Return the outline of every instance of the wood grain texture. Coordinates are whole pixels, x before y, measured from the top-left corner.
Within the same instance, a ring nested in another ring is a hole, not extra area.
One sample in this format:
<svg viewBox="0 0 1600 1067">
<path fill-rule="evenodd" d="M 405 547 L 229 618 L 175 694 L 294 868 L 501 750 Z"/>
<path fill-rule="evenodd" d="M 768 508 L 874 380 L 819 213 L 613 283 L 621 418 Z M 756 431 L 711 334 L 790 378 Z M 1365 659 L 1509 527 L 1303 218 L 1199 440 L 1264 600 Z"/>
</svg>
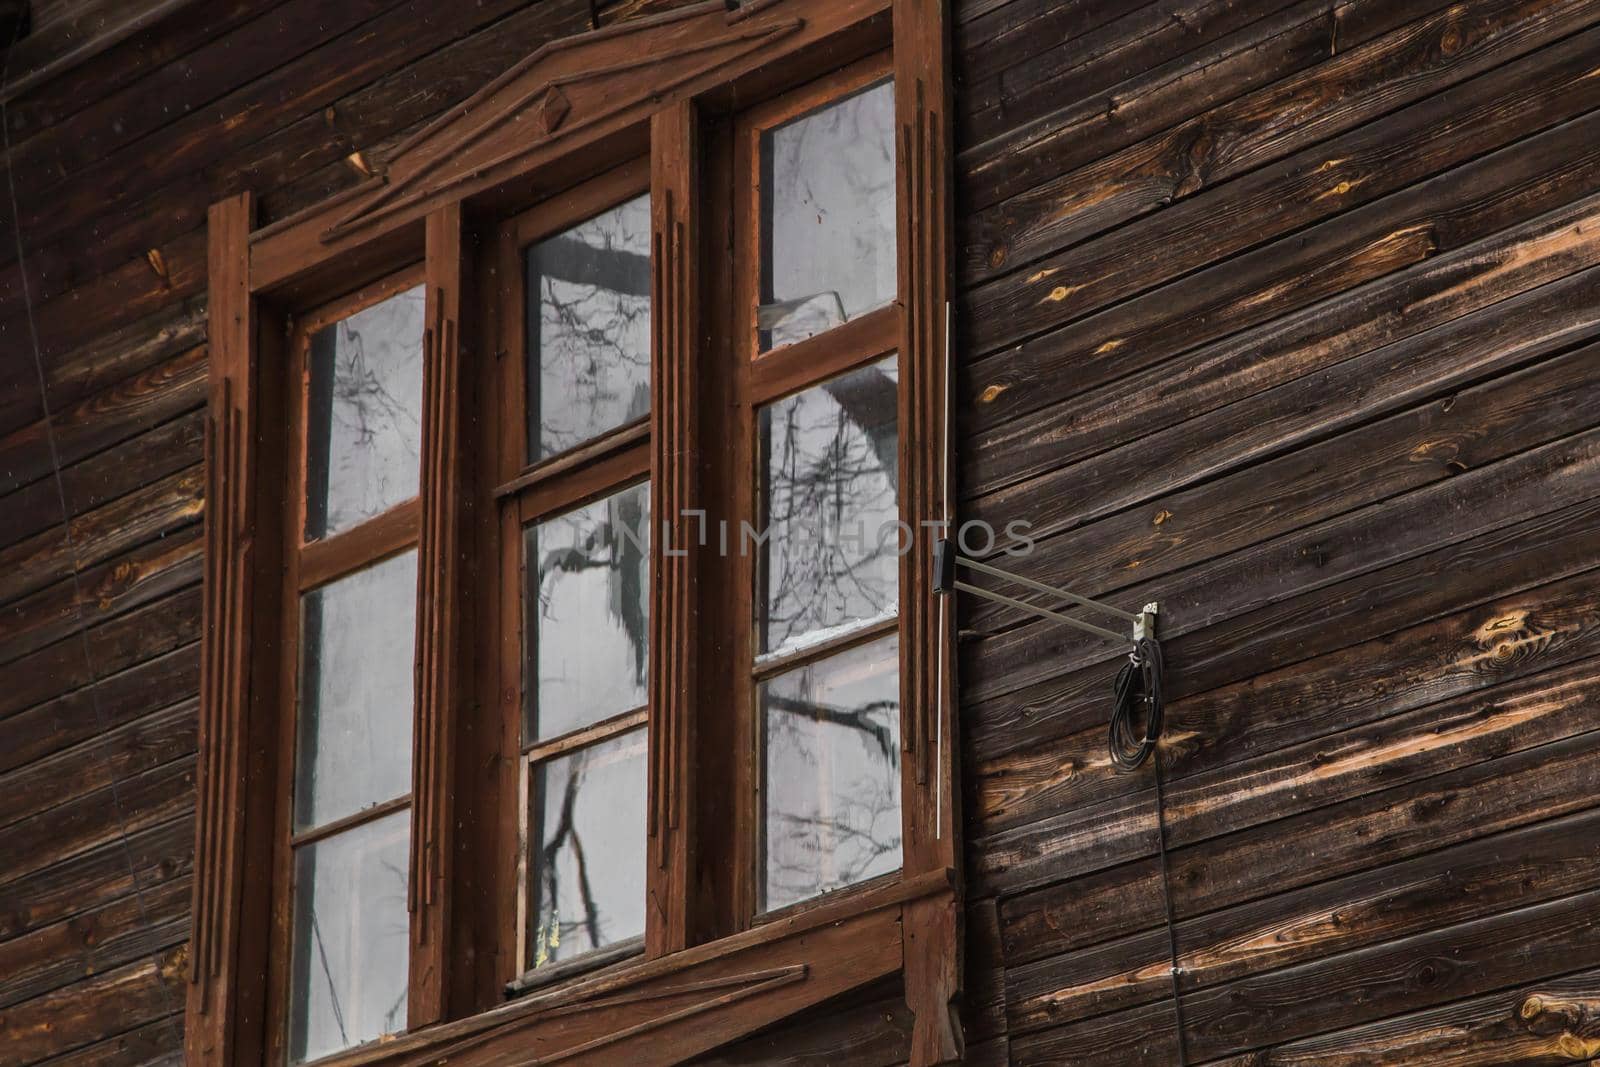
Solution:
<svg viewBox="0 0 1600 1067">
<path fill-rule="evenodd" d="M 472 307 L 470 259 L 459 206 L 436 211 L 427 222 L 427 295 L 425 300 L 421 517 L 419 534 L 414 729 L 410 876 L 408 880 L 408 912 L 412 915 L 410 984 L 407 1005 L 409 1025 L 420 1028 L 448 1017 L 454 892 L 454 790 L 448 785 L 454 767 L 460 713 L 466 703 L 465 657 L 471 635 L 460 627 L 469 590 L 462 546 L 471 517 L 468 449 L 471 389 L 463 370 L 470 357 L 461 327 L 463 311 Z"/>
<path fill-rule="evenodd" d="M 651 559 L 650 648 L 675 651 L 652 657 L 649 683 L 650 749 L 648 906 L 655 919 L 647 931 L 647 954 L 662 955 L 689 947 L 691 915 L 706 906 L 694 899 L 697 833 L 690 805 L 699 785 L 695 753 L 700 742 L 694 713 L 700 684 L 698 643 L 692 637 L 701 628 L 700 575 L 703 532 L 691 512 L 704 506 L 696 466 L 679 458 L 698 454 L 705 444 L 700 413 L 704 329 L 698 273 L 692 269 L 692 257 L 704 238 L 699 119 L 691 102 L 657 112 L 651 123 L 652 374 L 650 412 L 652 534 Z"/>
<path fill-rule="evenodd" d="M 903 866 L 907 875 L 960 867 L 962 852 L 958 718 L 955 713 L 953 622 L 949 605 L 932 592 L 935 530 L 952 512 L 948 445 L 953 201 L 953 88 L 947 59 L 951 19 L 949 0 L 897 0 L 894 7 L 899 299 L 901 303 L 898 428 L 901 439 L 898 480 L 901 522 L 912 531 L 909 550 L 900 555 L 899 582 Z M 962 902 L 957 897 L 913 902 L 905 911 L 905 991 L 914 1015 L 911 1065 L 924 1067 L 961 1062 L 965 1044 L 959 1010 L 963 983 Z"/>
<path fill-rule="evenodd" d="M 1567 0 L 964 0 L 951 6 L 957 336 L 956 439 L 962 518 L 1037 520 L 1040 540 L 1019 571 L 1084 590 L 1167 604 L 1174 890 L 1191 1051 L 1228 1067 L 1501 1066 L 1594 1060 L 1600 979 L 1584 959 L 1597 888 L 1593 709 L 1600 479 L 1592 462 L 1597 185 L 1600 181 L 1600 48 L 1592 7 Z M 201 501 L 220 499 L 197 481 L 209 387 L 206 204 L 251 189 L 273 220 L 319 206 L 400 158 L 419 130 L 548 40 L 675 5 L 508 0 L 456 8 L 383 0 L 312 21 L 250 0 L 229 0 L 153 26 L 7 102 L 26 262 L 15 263 L 10 216 L 0 239 L 0 339 L 24 339 L 23 268 L 33 296 L 67 504 L 61 515 L 32 359 L 0 360 L 0 834 L 0 1058 L 86 1067 L 179 1063 L 197 794 L 185 781 L 202 689 Z M 1110 657 L 989 606 L 963 605 L 959 713 L 967 872 L 987 894 L 964 910 L 967 1063 L 1172 1063 L 1174 1043 L 1150 778 L 1113 773 L 1103 755 Z M 913 1056 L 909 989 L 879 984 L 716 1052 L 703 1062 L 899 1067 Z M 490 1004 L 499 992 L 492 881 L 469 882 L 454 930 L 473 974 L 458 1002 Z M 477 736 L 455 752 L 456 774 L 488 774 L 497 746 Z M 721 383 L 705 383 L 707 432 L 720 433 Z M 701 244 L 715 255 L 721 223 L 707 217 Z M 716 695 L 714 662 L 694 692 Z"/>
</svg>

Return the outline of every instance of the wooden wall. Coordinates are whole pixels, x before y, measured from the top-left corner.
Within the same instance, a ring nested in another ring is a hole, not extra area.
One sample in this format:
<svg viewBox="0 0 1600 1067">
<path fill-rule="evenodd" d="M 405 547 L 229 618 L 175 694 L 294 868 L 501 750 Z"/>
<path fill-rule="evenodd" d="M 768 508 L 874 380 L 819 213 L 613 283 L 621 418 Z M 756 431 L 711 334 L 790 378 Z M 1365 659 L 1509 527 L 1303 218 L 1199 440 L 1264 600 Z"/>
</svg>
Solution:
<svg viewBox="0 0 1600 1067">
<path fill-rule="evenodd" d="M 1600 456 L 1600 5 L 1590 0 L 1156 0 L 969 0 L 961 21 L 962 485 L 966 517 L 1036 523 L 1037 549 L 1018 569 L 1132 606 L 1159 599 L 1170 670 L 1167 824 L 1188 1063 L 1311 1066 L 1566 1064 L 1600 1058 Z M 1109 768 L 1105 726 L 1115 665 L 1105 647 L 1003 610 L 968 606 L 962 656 L 974 973 L 984 1063 L 1127 1066 L 1179 1063 L 1151 769 L 1125 776 Z"/>
<path fill-rule="evenodd" d="M 1599 569 L 1600 455 L 1600 4 L 1564 0 L 961 0 L 958 11 L 962 487 L 967 518 L 1033 520 L 1041 540 L 1025 571 L 1130 603 L 1162 600 L 1171 669 L 1169 833 L 1190 1062 L 1305 1065 L 1573 1063 L 1600 1056 L 1600 832 Z M 0 1064 L 134 1065 L 178 1060 L 191 872 L 207 203 L 248 187 L 277 218 L 382 167 L 388 146 L 549 38 L 664 5 L 638 0 L 591 10 L 589 0 L 217 0 L 139 29 L 83 64 L 5 95 L 19 210 L 0 213 Z M 962 668 L 971 887 L 968 1020 L 974 1064 L 1175 1064 L 1151 775 L 1109 771 L 1103 730 L 1114 663 L 1094 645 L 986 608 L 965 612 Z M 707 1063 L 890 1067 L 906 1058 L 904 1005 L 882 989 L 728 1050 Z M 42 351 L 51 435 L 31 354 Z"/>
</svg>

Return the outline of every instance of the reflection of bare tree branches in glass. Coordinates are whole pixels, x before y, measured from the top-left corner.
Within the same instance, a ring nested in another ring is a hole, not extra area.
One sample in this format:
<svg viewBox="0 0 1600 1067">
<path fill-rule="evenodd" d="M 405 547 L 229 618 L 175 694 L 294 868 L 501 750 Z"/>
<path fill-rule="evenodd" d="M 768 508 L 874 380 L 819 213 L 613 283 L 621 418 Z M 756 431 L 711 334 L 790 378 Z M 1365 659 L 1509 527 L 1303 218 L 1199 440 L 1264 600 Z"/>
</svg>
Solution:
<svg viewBox="0 0 1600 1067">
<path fill-rule="evenodd" d="M 367 355 L 364 331 L 351 319 L 337 324 L 340 335 L 333 393 L 333 416 L 335 423 L 348 429 L 359 447 L 373 447 L 381 430 L 392 430 L 398 445 L 414 456 L 418 450 L 411 442 L 417 435 L 400 427 L 419 427 L 416 413 L 392 394 Z M 408 293 L 398 299 L 413 299 Z"/>
<path fill-rule="evenodd" d="M 645 759 L 646 733 L 637 728 L 532 764 L 528 816 L 529 863 L 528 964 L 532 968 L 609 945 L 644 932 Z"/>
<path fill-rule="evenodd" d="M 892 614 L 897 602 L 896 530 L 897 492 L 896 384 L 891 364 L 863 368 L 764 409 L 762 421 L 767 477 L 765 503 L 771 536 L 763 555 L 763 651 L 771 652 L 821 630 Z"/>
<path fill-rule="evenodd" d="M 778 676 L 762 686 L 766 775 L 765 864 L 766 908 L 779 907 L 893 870 L 899 865 L 901 845 L 899 720 L 897 639 L 890 637 L 840 653 Z"/>
<path fill-rule="evenodd" d="M 762 138 L 763 168 L 762 192 L 765 233 L 762 276 L 762 306 L 757 313 L 764 349 L 800 341 L 889 302 L 895 291 L 895 186 L 892 83 L 884 82 L 844 98 L 767 132 Z"/>
<path fill-rule="evenodd" d="M 398 902 L 400 906 L 383 911 L 391 920 L 385 932 L 396 943 L 409 945 L 409 913 L 405 906 L 407 895 L 408 874 L 406 868 L 386 857 L 380 861 L 382 868 L 393 877 L 397 891 L 388 899 Z M 384 1019 L 383 1032 L 392 1032 L 404 1028 L 409 986 L 403 981 L 395 998 L 383 1014 Z"/>
<path fill-rule="evenodd" d="M 552 618 L 551 607 L 559 577 L 597 570 L 604 571 L 607 613 L 621 624 L 632 652 L 634 680 L 639 687 L 646 684 L 648 645 L 646 609 L 648 592 L 644 584 L 648 573 L 646 513 L 642 493 L 623 492 L 604 501 L 604 516 L 599 516 L 593 506 L 559 516 L 540 524 L 540 535 L 551 547 L 545 550 L 537 563 L 541 618 L 558 623 L 581 624 L 582 620 Z"/>
<path fill-rule="evenodd" d="M 529 444 L 534 460 L 557 454 L 647 414 L 649 401 L 649 256 L 650 222 L 648 197 L 640 197 L 531 247 L 527 255 L 529 383 Z"/>
<path fill-rule="evenodd" d="M 591 884 L 587 858 L 574 822 L 574 810 L 585 775 L 585 754 L 580 753 L 571 763 L 556 825 L 542 848 L 543 861 L 539 873 L 544 884 L 540 899 L 540 928 L 555 931 L 556 943 L 567 940 L 569 934 L 581 928 L 587 934 L 590 946 L 603 945 L 600 914 Z M 561 922 L 560 871 L 554 859 L 564 846 L 569 848 L 573 857 L 583 918 L 580 922 Z"/>
<path fill-rule="evenodd" d="M 419 286 L 364 309 L 317 332 L 312 341 L 308 436 L 307 535 L 312 538 L 339 532 L 417 494 L 420 464 L 422 340 L 426 290 Z"/>
<path fill-rule="evenodd" d="M 300 1064 L 404 1028 L 408 987 L 405 968 L 409 945 L 409 913 L 407 907 L 409 813 L 402 809 L 295 848 L 292 973 L 289 1008 L 288 1062 Z"/>
<path fill-rule="evenodd" d="M 349 1037 L 339 999 L 337 983 L 333 975 L 328 959 L 326 948 L 314 906 L 310 914 L 310 921 L 318 955 L 318 961 L 327 983 L 329 1003 L 342 1045 L 349 1045 Z"/>
</svg>

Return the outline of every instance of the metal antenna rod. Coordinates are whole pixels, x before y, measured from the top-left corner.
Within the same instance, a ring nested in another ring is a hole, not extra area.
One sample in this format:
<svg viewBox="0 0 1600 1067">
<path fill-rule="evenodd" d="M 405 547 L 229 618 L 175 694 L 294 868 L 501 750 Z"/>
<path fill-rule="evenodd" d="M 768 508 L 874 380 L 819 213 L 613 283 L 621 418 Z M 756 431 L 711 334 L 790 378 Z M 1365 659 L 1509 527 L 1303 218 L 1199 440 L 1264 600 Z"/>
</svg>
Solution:
<svg viewBox="0 0 1600 1067">
<path fill-rule="evenodd" d="M 1115 632 L 1052 610 L 959 581 L 954 582 L 955 589 L 1043 617 L 1081 630 L 1119 642 L 1129 641 L 1128 635 Z"/>
<path fill-rule="evenodd" d="M 1063 598 L 1078 605 L 1131 622 L 1139 622 L 1139 616 L 1066 590 L 1050 586 L 958 555 L 956 561 L 958 565 L 1052 596 Z"/>
</svg>

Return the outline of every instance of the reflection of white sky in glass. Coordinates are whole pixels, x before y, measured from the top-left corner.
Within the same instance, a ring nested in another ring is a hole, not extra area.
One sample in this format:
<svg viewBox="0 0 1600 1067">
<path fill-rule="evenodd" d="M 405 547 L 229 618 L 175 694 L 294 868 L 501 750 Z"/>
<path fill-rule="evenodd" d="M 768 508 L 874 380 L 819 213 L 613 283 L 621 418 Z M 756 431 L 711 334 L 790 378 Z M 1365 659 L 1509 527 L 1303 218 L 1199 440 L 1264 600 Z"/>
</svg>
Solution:
<svg viewBox="0 0 1600 1067">
<path fill-rule="evenodd" d="M 534 672 L 530 718 L 524 729 L 524 742 L 555 737 L 577 728 L 644 705 L 647 698 L 649 539 L 649 485 L 641 484 L 529 527 L 525 536 L 525 568 L 530 582 L 527 631 Z"/>
<path fill-rule="evenodd" d="M 893 83 L 886 80 L 762 134 L 765 243 L 761 326 L 770 332 L 762 348 L 775 347 L 803 339 L 893 301 L 896 293 L 894 102 Z"/>
<path fill-rule="evenodd" d="M 314 340 L 309 437 L 311 444 L 306 537 L 313 539 L 345 530 L 415 496 L 418 492 L 423 364 L 421 352 L 425 314 L 425 287 L 417 286 L 323 329 Z M 317 516 L 325 509 L 325 528 Z M 325 492 L 317 492 L 325 474 Z"/>
<path fill-rule="evenodd" d="M 409 811 L 402 811 L 296 849 L 289 1059 L 295 1063 L 309 1061 L 405 1028 L 409 956 L 409 916 L 407 906 Z"/>
<path fill-rule="evenodd" d="M 318 826 L 410 792 L 411 780 L 416 553 L 413 549 L 320 587 L 303 598 L 302 673 L 296 770 L 296 825 L 303 829 Z"/>
<path fill-rule="evenodd" d="M 640 729 L 535 766 L 531 825 L 536 828 L 541 851 L 531 863 L 533 907 L 527 966 L 534 969 L 644 933 L 646 825 L 646 731 Z"/>
<path fill-rule="evenodd" d="M 780 652 L 805 643 L 808 634 L 894 613 L 897 601 L 897 411 L 897 364 L 893 357 L 840 376 L 768 406 L 761 410 L 762 448 L 766 458 L 765 502 L 770 539 L 761 554 L 765 612 L 760 627 L 761 653 Z"/>
<path fill-rule="evenodd" d="M 649 413 L 650 300 L 650 200 L 646 194 L 528 248 L 526 267 L 528 340 L 529 456 L 534 461 L 553 456 Z"/>
<path fill-rule="evenodd" d="M 775 677 L 762 687 L 765 740 L 765 910 L 772 910 L 863 880 L 894 871 L 901 866 L 898 637 L 891 636 Z"/>
</svg>

